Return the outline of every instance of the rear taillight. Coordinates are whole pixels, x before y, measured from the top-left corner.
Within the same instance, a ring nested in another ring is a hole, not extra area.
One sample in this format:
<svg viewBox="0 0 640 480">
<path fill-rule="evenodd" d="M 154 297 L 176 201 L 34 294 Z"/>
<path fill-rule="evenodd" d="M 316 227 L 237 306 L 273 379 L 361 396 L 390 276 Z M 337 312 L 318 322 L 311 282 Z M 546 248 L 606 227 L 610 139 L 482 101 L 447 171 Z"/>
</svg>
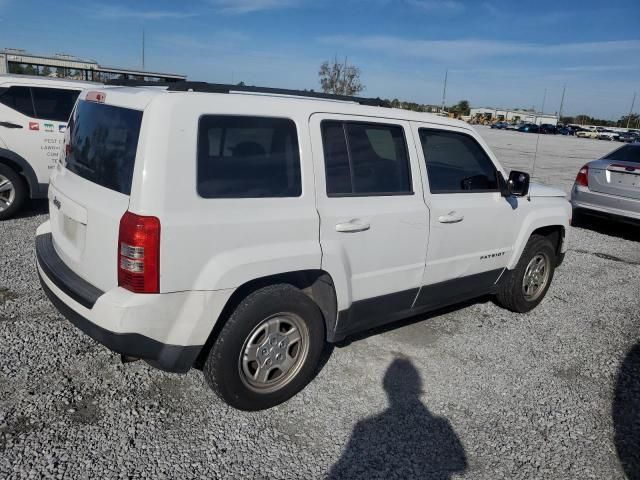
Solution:
<svg viewBox="0 0 640 480">
<path fill-rule="evenodd" d="M 580 186 L 587 187 L 588 187 L 588 165 L 584 165 L 579 171 L 576 178 L 575 183 Z"/>
<path fill-rule="evenodd" d="M 158 218 L 147 216 L 140 216 L 127 211 L 120 220 L 118 248 L 118 285 L 135 293 L 159 293 L 159 267 L 160 245 L 160 222 Z"/>
</svg>

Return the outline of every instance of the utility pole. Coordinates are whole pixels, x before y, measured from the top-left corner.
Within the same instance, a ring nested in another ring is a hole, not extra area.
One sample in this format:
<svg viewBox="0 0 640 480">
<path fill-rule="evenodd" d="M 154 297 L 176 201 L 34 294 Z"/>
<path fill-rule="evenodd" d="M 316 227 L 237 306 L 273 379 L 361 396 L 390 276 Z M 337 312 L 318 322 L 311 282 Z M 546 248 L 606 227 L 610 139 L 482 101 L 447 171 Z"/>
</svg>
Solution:
<svg viewBox="0 0 640 480">
<path fill-rule="evenodd" d="M 563 111 L 564 97 L 565 99 L 566 83 L 563 88 L 563 90 L 560 105 L 558 116 L 558 120 L 561 121 Z"/>
<path fill-rule="evenodd" d="M 634 93 L 630 110 L 628 117 L 627 124 L 626 128 L 628 129 L 630 124 L 630 122 L 634 107 L 636 98 L 636 94 L 634 91 Z"/>
<path fill-rule="evenodd" d="M 144 72 L 145 68 L 145 31 L 143 27 L 142 32 L 142 69 Z"/>
<path fill-rule="evenodd" d="M 446 93 L 448 74 L 448 68 L 445 73 L 444 84 L 443 89 L 442 102 L 441 109 L 441 113 L 444 113 L 445 107 Z"/>
</svg>

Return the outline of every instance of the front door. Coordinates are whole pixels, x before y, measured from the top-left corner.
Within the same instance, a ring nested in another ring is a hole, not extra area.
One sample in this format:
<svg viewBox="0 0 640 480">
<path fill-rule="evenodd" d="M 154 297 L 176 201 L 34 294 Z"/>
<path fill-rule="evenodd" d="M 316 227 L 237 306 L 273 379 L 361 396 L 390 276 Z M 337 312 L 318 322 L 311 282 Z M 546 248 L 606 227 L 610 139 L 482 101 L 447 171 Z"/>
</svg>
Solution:
<svg viewBox="0 0 640 480">
<path fill-rule="evenodd" d="M 499 171 L 490 157 L 473 133 L 467 130 L 441 127 L 428 124 L 412 124 L 414 136 L 420 143 L 420 153 L 425 180 L 425 201 L 431 207 L 430 229 L 430 242 L 423 281 L 424 286 L 416 303 L 416 307 L 430 307 L 460 301 L 474 296 L 490 289 L 498 279 L 506 266 L 515 242 L 517 199 L 503 197 L 500 192 Z"/>
<path fill-rule="evenodd" d="M 423 276 L 426 257 L 429 225 L 429 211 L 424 201 L 417 152 L 410 140 L 412 136 L 408 122 L 342 115 L 316 114 L 310 118 L 317 197 L 317 206 L 320 217 L 320 240 L 322 251 L 322 267 L 333 276 L 338 296 L 339 319 L 337 329 L 342 332 L 351 332 L 372 326 L 394 318 L 394 314 L 408 310 L 412 307 Z"/>
</svg>

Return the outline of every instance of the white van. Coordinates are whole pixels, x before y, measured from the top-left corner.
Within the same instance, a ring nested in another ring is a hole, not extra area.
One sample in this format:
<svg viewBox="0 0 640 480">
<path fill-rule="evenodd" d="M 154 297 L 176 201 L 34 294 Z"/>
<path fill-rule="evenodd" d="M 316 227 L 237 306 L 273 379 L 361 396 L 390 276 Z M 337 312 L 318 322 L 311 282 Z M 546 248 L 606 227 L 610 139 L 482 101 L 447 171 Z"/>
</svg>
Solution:
<svg viewBox="0 0 640 480">
<path fill-rule="evenodd" d="M 0 75 L 0 221 L 13 216 L 28 198 L 46 198 L 49 176 L 57 161 L 70 113 L 81 90 L 98 84 L 45 77 L 35 77 L 20 75 Z"/>
<path fill-rule="evenodd" d="M 433 115 L 375 106 L 376 100 L 326 96 L 320 94 L 184 82 L 165 89 L 120 87 L 82 92 L 71 118 L 62 157 L 53 171 L 49 193 L 51 218 L 37 230 L 36 255 L 43 288 L 53 303 L 75 326 L 127 359 L 140 358 L 166 371 L 185 372 L 194 366 L 202 368 L 209 384 L 229 405 L 250 411 L 273 406 L 293 396 L 312 378 L 325 342 L 335 342 L 359 331 L 487 294 L 495 295 L 500 304 L 519 313 L 533 309 L 544 297 L 565 251 L 571 208 L 562 191 L 530 183 L 526 172 L 506 173 L 479 135 L 466 123 Z"/>
</svg>

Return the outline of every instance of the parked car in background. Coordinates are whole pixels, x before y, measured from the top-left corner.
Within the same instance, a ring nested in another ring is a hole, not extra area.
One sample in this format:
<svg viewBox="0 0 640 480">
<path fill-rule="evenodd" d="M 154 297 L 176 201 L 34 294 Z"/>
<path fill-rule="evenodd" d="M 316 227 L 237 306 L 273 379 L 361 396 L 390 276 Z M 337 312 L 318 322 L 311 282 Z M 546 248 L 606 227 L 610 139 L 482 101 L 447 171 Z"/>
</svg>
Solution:
<svg viewBox="0 0 640 480">
<path fill-rule="evenodd" d="M 521 124 L 518 124 L 508 123 L 506 127 L 505 128 L 506 130 L 510 130 L 515 131 L 519 128 Z"/>
<path fill-rule="evenodd" d="M 547 134 L 557 134 L 557 128 L 555 125 L 549 124 L 541 124 L 539 128 L 540 128 L 540 133 Z"/>
<path fill-rule="evenodd" d="M 579 138 L 584 138 L 597 139 L 599 136 L 599 132 L 596 130 L 588 130 L 584 129 L 575 133 L 575 136 Z"/>
<path fill-rule="evenodd" d="M 618 140 L 622 142 L 629 143 L 631 143 L 640 142 L 640 134 L 634 131 L 627 131 L 629 132 L 624 132 L 619 135 Z"/>
<path fill-rule="evenodd" d="M 627 221 L 640 221 L 640 142 L 620 147 L 602 158 L 588 163 L 580 169 L 571 192 L 571 201 L 574 212 L 574 216 L 583 212 L 593 214 L 610 216 Z"/>
<path fill-rule="evenodd" d="M 280 404 L 302 389 L 313 378 L 325 346 L 363 330 L 491 293 L 500 305 L 517 312 L 528 312 L 542 301 L 566 252 L 571 207 L 563 191 L 530 183 L 528 173 L 505 170 L 475 130 L 464 122 L 430 114 L 382 108 L 379 99 L 319 95 L 311 92 L 179 82 L 167 88 L 117 87 L 82 92 L 70 119 L 61 159 L 53 170 L 49 192 L 50 218 L 36 230 L 36 258 L 43 289 L 56 307 L 80 330 L 127 359 L 142 359 L 167 371 L 186 372 L 194 366 L 202 368 L 205 380 L 220 397 L 238 409 L 257 410 Z"/>
<path fill-rule="evenodd" d="M 617 132 L 611 130 L 603 129 L 604 130 L 600 130 L 598 135 L 598 139 L 611 141 L 618 140 L 620 134 Z"/>
<path fill-rule="evenodd" d="M 12 217 L 28 198 L 46 198 L 50 172 L 57 161 L 70 113 L 81 89 L 98 84 L 44 77 L 34 77 L 22 75 L 0 75 L 0 221 Z"/>
<path fill-rule="evenodd" d="M 490 127 L 493 129 L 506 129 L 509 124 L 506 122 L 502 121 L 500 122 L 492 123 Z"/>
<path fill-rule="evenodd" d="M 521 132 L 534 133 L 538 133 L 540 129 L 538 125 L 530 123 L 526 123 L 518 127 L 517 130 Z"/>
<path fill-rule="evenodd" d="M 575 135 L 576 130 L 573 128 L 569 126 L 559 126 L 561 127 L 557 127 L 557 133 L 563 135 Z"/>
</svg>

